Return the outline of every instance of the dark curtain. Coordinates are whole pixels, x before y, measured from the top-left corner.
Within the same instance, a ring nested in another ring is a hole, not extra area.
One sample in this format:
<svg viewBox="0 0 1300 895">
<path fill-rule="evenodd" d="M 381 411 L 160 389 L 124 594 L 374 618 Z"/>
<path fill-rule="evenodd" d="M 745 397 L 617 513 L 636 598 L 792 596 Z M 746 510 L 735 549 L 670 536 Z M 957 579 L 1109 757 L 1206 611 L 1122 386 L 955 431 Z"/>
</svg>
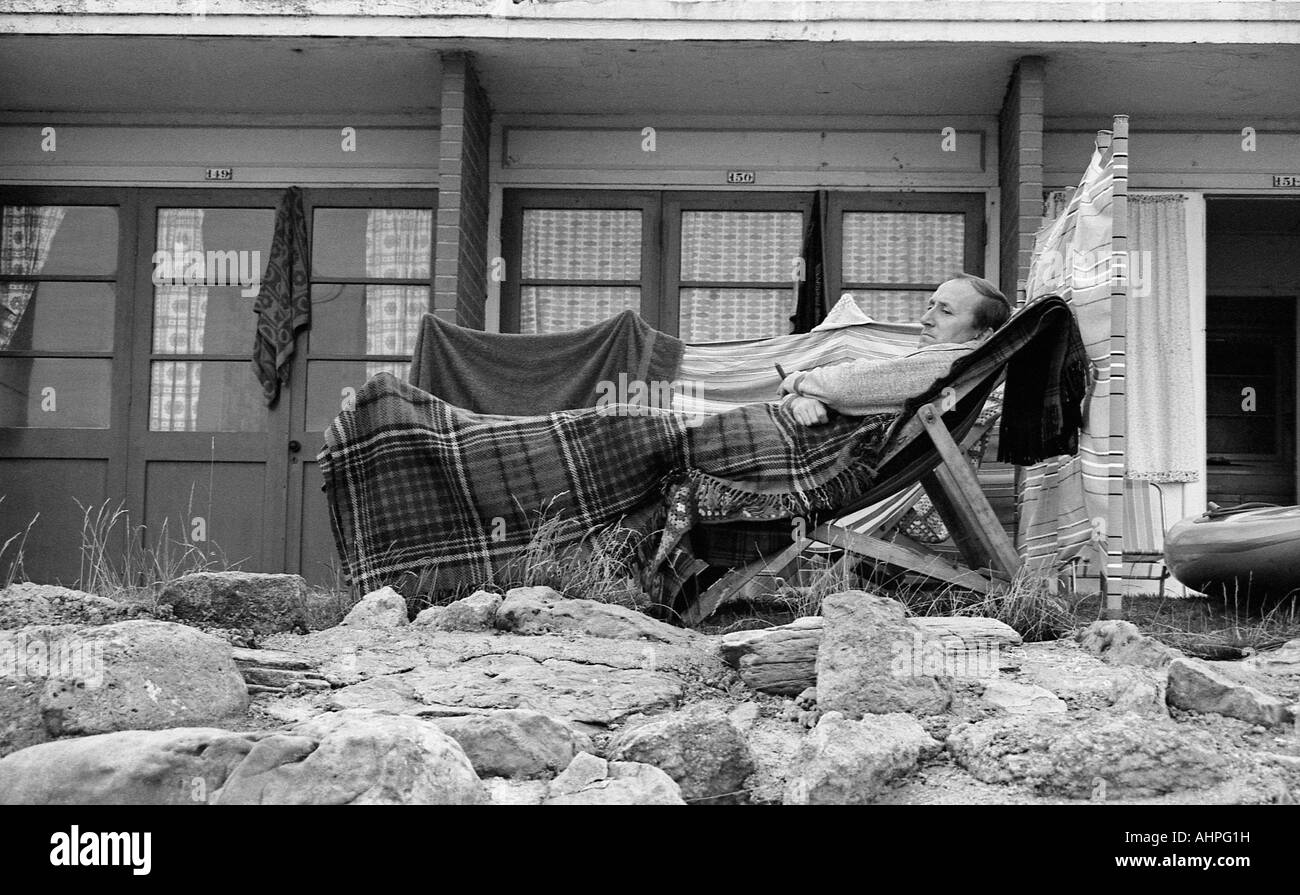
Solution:
<svg viewBox="0 0 1300 895">
<path fill-rule="evenodd" d="M 827 190 L 817 190 L 815 194 L 811 213 L 803 234 L 802 257 L 805 263 L 805 276 L 800 285 L 795 313 L 791 317 L 792 333 L 806 333 L 823 320 L 828 310 L 826 275 L 827 271 L 825 238 L 828 195 Z"/>
</svg>

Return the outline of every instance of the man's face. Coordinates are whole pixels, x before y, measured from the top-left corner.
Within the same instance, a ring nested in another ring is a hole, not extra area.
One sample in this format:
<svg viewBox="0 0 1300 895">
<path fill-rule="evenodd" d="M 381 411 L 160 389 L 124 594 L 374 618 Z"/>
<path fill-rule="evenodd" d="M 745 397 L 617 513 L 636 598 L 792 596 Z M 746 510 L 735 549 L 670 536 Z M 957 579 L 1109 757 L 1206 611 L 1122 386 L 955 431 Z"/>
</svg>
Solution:
<svg viewBox="0 0 1300 895">
<path fill-rule="evenodd" d="M 943 343 L 962 343 L 981 337 L 982 331 L 975 325 L 974 312 L 981 298 L 973 285 L 965 280 L 951 280 L 940 285 L 932 295 L 926 310 L 920 321 L 923 328 L 918 342 L 921 346 Z"/>
</svg>

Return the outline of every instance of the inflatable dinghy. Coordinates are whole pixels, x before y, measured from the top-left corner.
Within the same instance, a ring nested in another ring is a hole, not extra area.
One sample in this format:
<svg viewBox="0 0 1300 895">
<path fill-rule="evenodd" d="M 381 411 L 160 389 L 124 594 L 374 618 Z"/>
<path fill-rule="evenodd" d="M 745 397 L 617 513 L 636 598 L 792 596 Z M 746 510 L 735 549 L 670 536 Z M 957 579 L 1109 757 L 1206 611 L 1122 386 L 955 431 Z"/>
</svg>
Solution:
<svg viewBox="0 0 1300 895">
<path fill-rule="evenodd" d="M 1300 593 L 1300 506 L 1283 507 L 1259 504 L 1244 504 L 1236 507 L 1214 508 L 1203 515 L 1182 520 L 1172 527 L 1165 538 L 1165 557 L 1171 576 L 1192 589 L 1215 596 L 1239 596 L 1245 600 L 1267 597 L 1280 598 L 1293 591 Z"/>
</svg>

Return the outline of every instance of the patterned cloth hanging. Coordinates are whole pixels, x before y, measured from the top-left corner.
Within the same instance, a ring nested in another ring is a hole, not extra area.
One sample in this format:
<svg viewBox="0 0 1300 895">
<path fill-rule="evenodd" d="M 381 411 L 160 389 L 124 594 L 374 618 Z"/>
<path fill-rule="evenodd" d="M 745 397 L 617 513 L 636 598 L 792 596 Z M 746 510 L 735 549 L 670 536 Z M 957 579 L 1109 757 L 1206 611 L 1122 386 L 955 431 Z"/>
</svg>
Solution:
<svg viewBox="0 0 1300 895">
<path fill-rule="evenodd" d="M 310 327 L 311 315 L 307 226 L 301 188 L 291 187 L 284 192 L 277 209 L 274 234 L 268 262 L 254 308 L 258 317 L 253 356 L 254 371 L 262 385 L 266 403 L 271 406 L 278 398 L 281 386 L 288 378 L 297 332 Z"/>
</svg>

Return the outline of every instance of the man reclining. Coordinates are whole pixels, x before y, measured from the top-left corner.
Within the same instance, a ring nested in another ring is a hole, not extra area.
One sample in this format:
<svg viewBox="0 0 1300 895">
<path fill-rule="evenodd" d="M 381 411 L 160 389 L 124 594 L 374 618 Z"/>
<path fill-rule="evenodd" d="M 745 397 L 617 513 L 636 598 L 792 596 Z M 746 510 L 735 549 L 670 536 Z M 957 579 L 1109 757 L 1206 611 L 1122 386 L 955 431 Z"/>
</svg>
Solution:
<svg viewBox="0 0 1300 895">
<path fill-rule="evenodd" d="M 827 423 L 829 408 L 851 417 L 900 412 L 907 400 L 925 392 L 932 384 L 949 373 L 954 360 L 970 353 L 1005 323 L 1011 314 L 1010 302 L 990 281 L 963 273 L 941 284 L 933 293 L 921 321 L 922 329 L 916 351 L 894 359 L 849 361 L 791 373 L 781 382 L 782 406 L 788 408 L 796 420 L 807 427 Z"/>
</svg>

